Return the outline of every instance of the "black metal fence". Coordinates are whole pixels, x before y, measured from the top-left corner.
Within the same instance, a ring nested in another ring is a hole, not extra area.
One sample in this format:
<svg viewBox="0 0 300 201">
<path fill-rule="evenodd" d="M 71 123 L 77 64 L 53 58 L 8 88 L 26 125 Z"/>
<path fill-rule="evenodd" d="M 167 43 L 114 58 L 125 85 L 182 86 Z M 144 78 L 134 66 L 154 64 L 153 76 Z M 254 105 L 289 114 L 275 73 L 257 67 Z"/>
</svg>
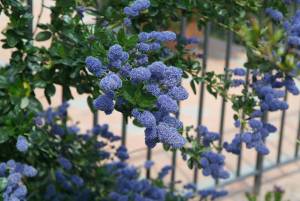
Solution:
<svg viewBox="0 0 300 201">
<path fill-rule="evenodd" d="M 282 111 L 279 129 L 279 137 L 276 158 L 276 162 L 273 164 L 268 166 L 264 166 L 264 157 L 259 154 L 256 155 L 255 166 L 254 170 L 246 174 L 242 174 L 243 166 L 242 160 L 243 156 L 243 151 L 238 157 L 235 166 L 235 170 L 231 171 L 234 177 L 226 181 L 219 182 L 217 179 L 214 183 L 215 186 L 223 187 L 230 184 L 241 181 L 252 176 L 254 178 L 253 189 L 254 193 L 259 193 L 264 173 L 275 168 L 294 162 L 300 159 L 299 154 L 299 145 L 297 142 L 300 138 L 300 108 L 292 108 L 293 110 L 297 110 L 299 114 L 295 119 L 299 127 L 297 128 L 294 149 L 290 149 L 292 156 L 287 160 L 282 160 L 282 144 L 284 140 L 284 135 L 288 133 L 284 132 L 286 120 L 286 111 Z M 202 47 L 201 46 L 203 56 L 202 59 L 202 70 L 201 72 L 204 77 L 207 69 L 207 65 L 209 57 L 208 54 L 210 46 L 210 40 L 212 24 L 211 23 L 207 23 L 203 30 Z M 226 31 L 226 47 L 224 72 L 226 73 L 230 65 L 232 47 L 234 34 L 230 31 Z M 199 92 L 198 116 L 196 125 L 201 125 L 203 122 L 203 112 L 205 96 L 205 84 L 201 82 Z M 223 99 L 221 103 L 220 115 L 219 130 L 221 137 L 218 145 L 222 145 L 224 137 L 224 122 L 226 110 L 226 101 Z M 173 168 L 171 175 L 170 187 L 173 189 L 176 181 L 177 163 L 177 152 L 173 151 L 171 158 L 171 164 Z M 122 144 L 126 146 L 127 138 L 127 125 L 123 116 L 121 126 Z M 193 179 L 189 182 L 199 183 L 198 169 L 194 169 L 193 174 Z M 181 34 L 185 35 L 186 19 L 182 19 L 181 26 Z M 146 160 L 152 160 L 152 150 L 145 147 L 147 151 Z M 99 122 L 98 113 L 94 113 L 93 116 L 93 124 L 97 124 Z M 146 170 L 146 176 L 148 179 L 151 175 L 151 169 Z M 32 0 L 27 0 L 28 6 L 32 9 Z M 249 76 L 249 71 L 247 74 L 247 81 Z M 265 116 L 263 120 L 267 120 L 267 116 Z M 287 100 L 288 96 L 285 96 L 285 100 Z M 241 131 L 242 132 L 244 128 L 242 126 Z M 64 97 L 62 99 L 64 102 Z"/>
</svg>

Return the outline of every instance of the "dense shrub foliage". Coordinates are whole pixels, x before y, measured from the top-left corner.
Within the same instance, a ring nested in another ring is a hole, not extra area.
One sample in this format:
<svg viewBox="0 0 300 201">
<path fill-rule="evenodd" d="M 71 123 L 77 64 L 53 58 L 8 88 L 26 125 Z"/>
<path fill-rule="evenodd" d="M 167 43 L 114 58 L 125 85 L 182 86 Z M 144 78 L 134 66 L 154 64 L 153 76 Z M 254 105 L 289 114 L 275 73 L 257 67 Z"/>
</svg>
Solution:
<svg viewBox="0 0 300 201">
<path fill-rule="evenodd" d="M 188 167 L 200 169 L 204 176 L 210 176 L 215 179 L 227 179 L 230 173 L 224 168 L 227 159 L 219 152 L 223 149 L 230 153 L 239 154 L 243 144 L 263 155 L 268 154 L 269 150 L 265 143 L 266 138 L 276 131 L 276 127 L 265 120 L 266 113 L 285 110 L 289 107 L 284 98 L 287 94 L 298 95 L 299 91 L 295 82 L 300 70 L 298 51 L 300 46 L 300 11 L 290 14 L 290 5 L 299 2 L 290 0 L 262 1 L 219 0 L 209 1 L 146 0 L 98 1 L 56 0 L 54 6 L 42 8 L 51 10 L 51 22 L 47 24 L 37 23 L 37 29 L 32 27 L 33 17 L 28 6 L 24 2 L 16 0 L 0 0 L 0 13 L 4 13 L 10 20 L 3 34 L 3 48 L 12 50 L 12 55 L 8 64 L 0 69 L 0 185 L 1 199 L 7 201 L 30 200 L 64 200 L 139 201 L 166 200 L 186 201 L 196 197 L 202 200 L 214 200 L 227 194 L 224 190 L 209 189 L 199 190 L 196 184 L 186 184 L 183 189 L 173 192 L 164 178 L 172 169 L 171 165 L 164 167 L 157 176 L 145 179 L 140 175 L 141 167 L 135 167 L 127 162 L 129 155 L 125 146 L 119 145 L 120 137 L 110 132 L 107 125 L 97 125 L 82 134 L 76 124 L 72 124 L 68 115 L 68 100 L 73 99 L 71 87 L 75 88 L 79 94 L 88 94 L 87 101 L 92 112 L 102 111 L 109 115 L 115 110 L 121 113 L 126 121 L 131 117 L 135 125 L 144 128 L 145 141 L 146 147 L 153 148 L 161 142 L 166 150 L 179 150 Z M 188 45 L 196 46 L 200 43 L 198 39 L 185 37 L 183 28 L 184 22 L 196 20 L 200 29 L 212 22 L 219 28 L 227 29 L 235 34 L 237 42 L 245 46 L 247 53 L 247 62 L 243 67 L 229 70 L 223 74 L 202 71 L 201 56 L 189 51 Z M 181 84 L 187 78 L 191 80 L 191 87 L 195 93 L 198 84 L 205 83 L 208 92 L 216 97 L 221 96 L 233 105 L 235 126 L 244 131 L 235 135 L 234 139 L 218 146 L 216 142 L 220 139 L 220 134 L 211 131 L 203 125 L 184 125 L 178 118 L 179 103 L 188 98 L 189 94 Z M 44 109 L 36 96 L 36 89 L 42 89 L 49 104 L 56 93 L 57 84 L 63 88 L 63 104 L 57 108 Z M 282 198 L 282 191 L 278 188 L 266 195 L 266 200 Z M 47 41 L 51 44 L 48 48 L 36 46 L 36 42 Z M 229 94 L 228 90 L 233 87 L 242 88 L 241 93 Z M 85 16 L 93 17 L 95 23 L 89 24 L 84 21 Z M 144 169 L 148 169 L 155 164 L 151 161 L 145 161 Z M 256 200 L 255 196 L 248 195 L 248 200 Z"/>
</svg>

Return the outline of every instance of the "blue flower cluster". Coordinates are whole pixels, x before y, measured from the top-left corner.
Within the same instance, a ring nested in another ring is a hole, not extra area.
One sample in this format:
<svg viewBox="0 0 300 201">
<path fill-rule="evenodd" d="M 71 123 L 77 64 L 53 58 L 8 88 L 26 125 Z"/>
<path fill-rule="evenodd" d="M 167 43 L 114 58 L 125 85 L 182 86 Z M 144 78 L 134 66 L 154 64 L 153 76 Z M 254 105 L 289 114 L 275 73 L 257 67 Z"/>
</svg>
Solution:
<svg viewBox="0 0 300 201">
<path fill-rule="evenodd" d="M 289 46 L 290 47 L 299 48 L 300 46 L 300 22 L 299 24 L 300 16 L 300 11 L 298 10 L 295 14 L 290 20 L 286 20 L 283 25 L 284 29 L 286 30 L 287 36 L 287 43 Z"/>
<path fill-rule="evenodd" d="M 109 197 L 111 200 L 118 201 L 127 201 L 131 200 L 140 201 L 146 201 L 151 200 L 164 201 L 166 197 L 166 193 L 165 189 L 156 186 L 152 184 L 150 180 L 144 179 L 139 179 L 138 169 L 134 166 L 130 166 L 121 158 L 122 162 L 118 162 L 118 161 L 107 164 L 106 167 L 110 174 L 116 176 L 116 185 L 113 192 L 110 192 Z M 171 170 L 167 167 L 162 169 L 161 174 L 161 179 Z M 149 168 L 153 165 L 153 161 L 148 161 L 146 167 Z M 124 153 L 128 150 L 122 148 Z"/>
<path fill-rule="evenodd" d="M 214 189 L 209 189 L 205 190 L 200 190 L 198 193 L 201 197 L 200 201 L 207 200 L 209 197 L 212 200 L 214 200 L 218 198 L 226 196 L 228 193 L 228 192 L 224 190 L 218 191 Z"/>
<path fill-rule="evenodd" d="M 220 134 L 215 132 L 212 132 L 208 131 L 208 128 L 204 126 L 200 125 L 196 130 L 198 135 L 199 136 L 201 141 L 204 146 L 209 147 L 212 142 L 220 139 Z"/>
<path fill-rule="evenodd" d="M 261 73 L 255 70 L 251 72 L 253 81 L 250 86 L 259 99 L 258 105 L 257 107 L 250 116 L 245 123 L 247 123 L 249 127 L 245 132 L 236 134 L 234 138 L 231 143 L 225 142 L 223 146 L 229 152 L 236 154 L 240 154 L 241 146 L 242 143 L 245 143 L 248 149 L 255 148 L 258 153 L 265 155 L 269 153 L 269 151 L 264 142 L 270 133 L 276 132 L 276 127 L 271 124 L 262 121 L 257 118 L 262 118 L 263 114 L 268 111 L 272 112 L 280 110 L 284 110 L 288 109 L 288 104 L 282 99 L 285 95 L 285 90 L 279 90 L 284 87 L 286 90 L 294 95 L 298 95 L 299 91 L 293 79 L 290 75 L 285 75 L 280 72 L 274 74 L 268 73 Z M 241 127 L 241 124 L 236 125 Z"/>
<path fill-rule="evenodd" d="M 166 31 L 160 32 L 154 31 L 149 33 L 143 32 L 139 34 L 139 41 L 133 51 L 129 51 L 132 58 L 137 58 L 132 62 L 128 60 L 129 54 L 123 51 L 122 47 L 116 44 L 109 48 L 108 53 L 109 68 L 103 66 L 101 61 L 93 57 L 86 58 L 86 65 L 89 71 L 97 76 L 100 76 L 100 89 L 105 93 L 94 99 L 94 107 L 99 110 L 103 111 L 107 114 L 111 114 L 117 105 L 119 109 L 124 104 L 128 105 L 122 96 L 118 91 L 122 90 L 122 82 L 130 83 L 135 86 L 143 83 L 145 92 L 151 94 L 157 98 L 156 108 L 151 108 L 151 111 L 140 108 L 132 108 L 132 115 L 140 124 L 146 128 L 145 133 L 145 142 L 150 147 L 154 147 L 159 141 L 174 148 L 181 148 L 186 142 L 184 138 L 179 134 L 178 129 L 182 129 L 182 123 L 174 117 L 178 110 L 178 105 L 177 101 L 181 101 L 188 98 L 188 92 L 180 85 L 182 77 L 183 71 L 177 67 L 171 66 L 166 66 L 163 62 L 157 61 L 147 65 L 148 59 L 147 52 L 156 50 L 160 48 L 162 42 L 171 41 L 176 39 L 176 34 L 170 31 Z"/>
<path fill-rule="evenodd" d="M 29 147 L 27 139 L 23 136 L 18 136 L 17 141 L 16 147 L 18 151 L 22 152 L 26 152 L 28 149 L 28 145 Z"/>
<path fill-rule="evenodd" d="M 148 0 L 135 0 L 131 5 L 124 8 L 124 12 L 127 17 L 124 18 L 124 25 L 128 27 L 130 27 L 132 24 L 131 19 L 138 16 L 142 11 L 147 10 L 150 6 L 150 1 Z"/>
<path fill-rule="evenodd" d="M 129 6 L 124 8 L 124 13 L 129 17 L 135 17 L 139 15 L 141 11 L 148 9 L 150 6 L 150 1 L 148 0 L 136 0 Z"/>
<path fill-rule="evenodd" d="M 213 178 L 217 179 L 219 178 L 224 179 L 229 178 L 229 174 L 224 168 L 225 163 L 225 158 L 223 155 L 210 151 L 206 151 L 201 154 L 201 157 L 200 164 L 202 168 L 202 172 L 204 176 L 209 176 L 210 174 Z"/>
<path fill-rule="evenodd" d="M 7 180 L 5 188 L 2 194 L 2 197 L 4 201 L 15 201 L 19 200 L 26 201 L 27 189 L 23 182 L 23 179 L 28 178 L 34 177 L 37 175 L 37 171 L 34 167 L 14 161 L 15 160 L 8 160 L 10 161 L 0 163 L 0 177 L 4 177 Z"/>
<path fill-rule="evenodd" d="M 272 18 L 271 19 L 275 21 L 275 22 L 279 22 L 283 20 L 283 15 L 279 10 L 271 8 L 267 8 L 265 11 L 268 16 Z"/>
</svg>

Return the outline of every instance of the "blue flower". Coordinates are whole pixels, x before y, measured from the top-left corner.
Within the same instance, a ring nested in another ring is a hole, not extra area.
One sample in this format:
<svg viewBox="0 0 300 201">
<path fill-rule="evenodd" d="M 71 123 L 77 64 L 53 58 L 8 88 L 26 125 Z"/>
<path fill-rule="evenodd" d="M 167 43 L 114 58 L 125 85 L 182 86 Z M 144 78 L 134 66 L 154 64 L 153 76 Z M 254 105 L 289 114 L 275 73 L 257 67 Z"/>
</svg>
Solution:
<svg viewBox="0 0 300 201">
<path fill-rule="evenodd" d="M 277 22 L 281 21 L 283 19 L 283 15 L 279 10 L 271 8 L 267 8 L 265 12 L 266 12 L 266 14 L 270 16 L 272 19 L 273 20 Z"/>
<path fill-rule="evenodd" d="M 100 88 L 106 92 L 108 92 L 113 91 L 122 87 L 122 81 L 117 74 L 113 73 L 109 73 L 109 74 L 105 76 L 105 77 L 101 79 L 100 84 Z"/>
<path fill-rule="evenodd" d="M 186 142 L 185 138 L 184 138 L 178 133 L 176 128 L 172 127 L 165 123 L 160 123 L 157 127 L 157 133 L 158 137 L 161 142 L 170 146 L 173 148 L 179 148 L 183 147 Z"/>
<path fill-rule="evenodd" d="M 169 67 L 165 69 L 163 76 L 163 80 L 161 80 L 161 82 L 162 84 L 167 86 L 168 87 L 173 87 L 179 84 L 181 80 L 183 72 L 181 69 L 174 67 Z"/>
<path fill-rule="evenodd" d="M 122 145 L 122 146 L 119 147 L 116 152 L 116 156 L 121 160 L 127 160 L 129 157 L 127 150 L 127 149 L 126 147 Z"/>
<path fill-rule="evenodd" d="M 146 90 L 154 96 L 158 96 L 161 95 L 161 90 L 158 84 L 152 83 L 146 85 Z"/>
<path fill-rule="evenodd" d="M 114 104 L 113 100 L 110 95 L 105 94 L 104 95 L 100 95 L 99 97 L 95 99 L 93 103 L 95 108 L 98 110 L 104 111 L 107 114 L 111 114 L 114 109 Z"/>
<path fill-rule="evenodd" d="M 145 162 L 144 165 L 145 169 L 150 169 L 154 164 L 155 163 L 151 160 L 149 160 Z"/>
<path fill-rule="evenodd" d="M 134 82 L 141 82 L 149 80 L 151 76 L 151 72 L 147 68 L 143 67 L 140 67 L 132 69 L 130 73 L 129 72 L 130 79 Z"/>
<path fill-rule="evenodd" d="M 246 74 L 246 70 L 243 68 L 236 68 L 232 70 L 233 74 L 237 76 L 245 76 Z"/>
<path fill-rule="evenodd" d="M 167 165 L 163 167 L 159 173 L 158 176 L 159 179 L 163 179 L 166 175 L 167 176 L 169 172 L 173 169 L 172 166 L 168 165 Z"/>
<path fill-rule="evenodd" d="M 224 161 L 225 157 L 223 155 L 210 151 L 206 151 L 208 152 L 203 152 L 201 155 L 201 166 L 203 169 L 202 171 L 204 176 L 208 176 L 210 175 L 214 178 L 216 179 L 219 178 L 225 179 L 229 177 L 229 173 L 228 172 L 224 170 Z"/>
<path fill-rule="evenodd" d="M 157 133 L 156 128 L 146 128 L 145 131 L 145 144 L 150 148 L 152 148 L 156 146 L 156 145 L 159 141 Z"/>
<path fill-rule="evenodd" d="M 147 111 L 140 112 L 136 112 L 136 109 L 135 111 L 134 109 L 133 114 L 139 123 L 141 123 L 144 127 L 149 128 L 151 128 L 155 126 L 156 124 L 156 120 L 154 116 L 151 112 Z"/>
<path fill-rule="evenodd" d="M 23 136 L 18 136 L 16 147 L 17 147 L 18 151 L 22 152 L 26 152 L 28 149 L 28 144 L 27 139 Z"/>
<path fill-rule="evenodd" d="M 220 134 L 218 133 L 208 131 L 207 127 L 201 125 L 199 126 L 198 125 L 197 131 L 197 135 L 198 133 L 199 137 L 201 137 L 203 145 L 207 147 L 210 146 L 210 145 L 212 142 L 220 139 Z"/>
<path fill-rule="evenodd" d="M 72 164 L 69 160 L 64 157 L 62 157 L 62 156 L 58 158 L 58 161 L 59 163 L 64 169 L 69 170 L 72 168 Z"/>
<path fill-rule="evenodd" d="M 72 175 L 71 177 L 71 181 L 78 187 L 79 187 L 83 186 L 84 182 L 84 180 L 80 177 L 76 175 Z"/>
<path fill-rule="evenodd" d="M 86 58 L 85 62 L 87 67 L 89 71 L 97 76 L 101 76 L 106 70 L 106 69 L 102 64 L 102 62 L 98 59 L 94 57 L 90 56 Z"/>
<path fill-rule="evenodd" d="M 126 27 L 130 27 L 132 24 L 132 22 L 130 18 L 124 18 L 124 22 L 123 22 Z"/>
<path fill-rule="evenodd" d="M 166 65 L 162 62 L 158 61 L 160 62 L 154 62 L 147 67 L 150 71 L 152 75 L 153 78 L 157 78 L 158 79 L 162 78 L 164 74 L 166 69 L 167 69 Z"/>
<path fill-rule="evenodd" d="M 158 107 L 168 112 L 176 113 L 178 110 L 178 106 L 177 102 L 170 97 L 171 96 L 165 95 L 160 95 L 157 100 Z"/>
<path fill-rule="evenodd" d="M 131 17 L 135 17 L 139 15 L 141 11 L 145 10 L 150 7 L 150 1 L 148 0 L 135 0 L 132 4 L 131 6 L 127 7 L 124 8 L 124 12 L 127 16 Z"/>
<path fill-rule="evenodd" d="M 180 100 L 184 100 L 188 98 L 188 93 L 185 89 L 184 87 L 180 86 L 176 87 L 176 86 L 172 88 L 171 88 L 168 93 L 169 96 L 173 98 L 173 99 L 178 101 Z"/>
<path fill-rule="evenodd" d="M 263 127 L 263 123 L 261 121 L 254 119 L 250 119 L 249 122 L 249 126 L 254 129 L 259 129 Z"/>
<path fill-rule="evenodd" d="M 177 129 L 182 129 L 183 127 L 183 123 L 179 120 L 177 118 L 167 115 L 162 118 L 162 122 L 166 123 L 167 124 L 172 127 L 176 128 Z"/>
</svg>

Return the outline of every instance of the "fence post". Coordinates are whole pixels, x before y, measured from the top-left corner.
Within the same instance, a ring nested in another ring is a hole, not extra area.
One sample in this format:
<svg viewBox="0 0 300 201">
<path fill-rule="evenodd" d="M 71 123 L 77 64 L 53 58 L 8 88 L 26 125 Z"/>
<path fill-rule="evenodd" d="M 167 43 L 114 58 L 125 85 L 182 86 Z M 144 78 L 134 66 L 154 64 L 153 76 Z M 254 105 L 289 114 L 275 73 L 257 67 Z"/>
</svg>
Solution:
<svg viewBox="0 0 300 201">
<path fill-rule="evenodd" d="M 260 193 L 261 183 L 262 185 L 263 168 L 263 162 L 264 156 L 261 154 L 257 153 L 256 164 L 255 174 L 254 181 L 253 193 L 256 195 L 257 195 Z M 265 113 L 262 118 L 263 123 L 264 122 L 267 122 L 268 116 L 267 118 L 267 113 Z"/>
<path fill-rule="evenodd" d="M 32 14 L 32 18 L 29 23 L 29 27 L 28 30 L 30 34 L 31 32 L 33 38 L 33 15 L 34 17 L 33 10 L 33 1 L 31 0 L 27 0 L 27 5 L 31 14 Z"/>
<path fill-rule="evenodd" d="M 299 110 L 298 125 L 297 136 L 296 140 L 295 155 L 294 155 L 296 159 L 298 156 L 299 152 L 299 148 L 300 134 L 300 108 Z"/>
<path fill-rule="evenodd" d="M 204 77 L 206 73 L 207 62 L 208 58 L 209 39 L 210 30 L 211 28 L 211 24 L 212 23 L 208 22 L 204 29 L 204 37 L 203 50 L 202 67 L 201 72 L 201 76 Z M 197 126 L 202 124 L 203 109 L 204 99 L 204 92 L 205 84 L 203 81 L 200 85 L 199 105 L 198 118 L 197 122 Z M 194 172 L 194 177 L 193 179 L 195 184 L 197 184 L 198 180 L 198 167 L 195 167 Z M 197 134 L 197 139 L 200 140 L 199 136 Z"/>
</svg>

